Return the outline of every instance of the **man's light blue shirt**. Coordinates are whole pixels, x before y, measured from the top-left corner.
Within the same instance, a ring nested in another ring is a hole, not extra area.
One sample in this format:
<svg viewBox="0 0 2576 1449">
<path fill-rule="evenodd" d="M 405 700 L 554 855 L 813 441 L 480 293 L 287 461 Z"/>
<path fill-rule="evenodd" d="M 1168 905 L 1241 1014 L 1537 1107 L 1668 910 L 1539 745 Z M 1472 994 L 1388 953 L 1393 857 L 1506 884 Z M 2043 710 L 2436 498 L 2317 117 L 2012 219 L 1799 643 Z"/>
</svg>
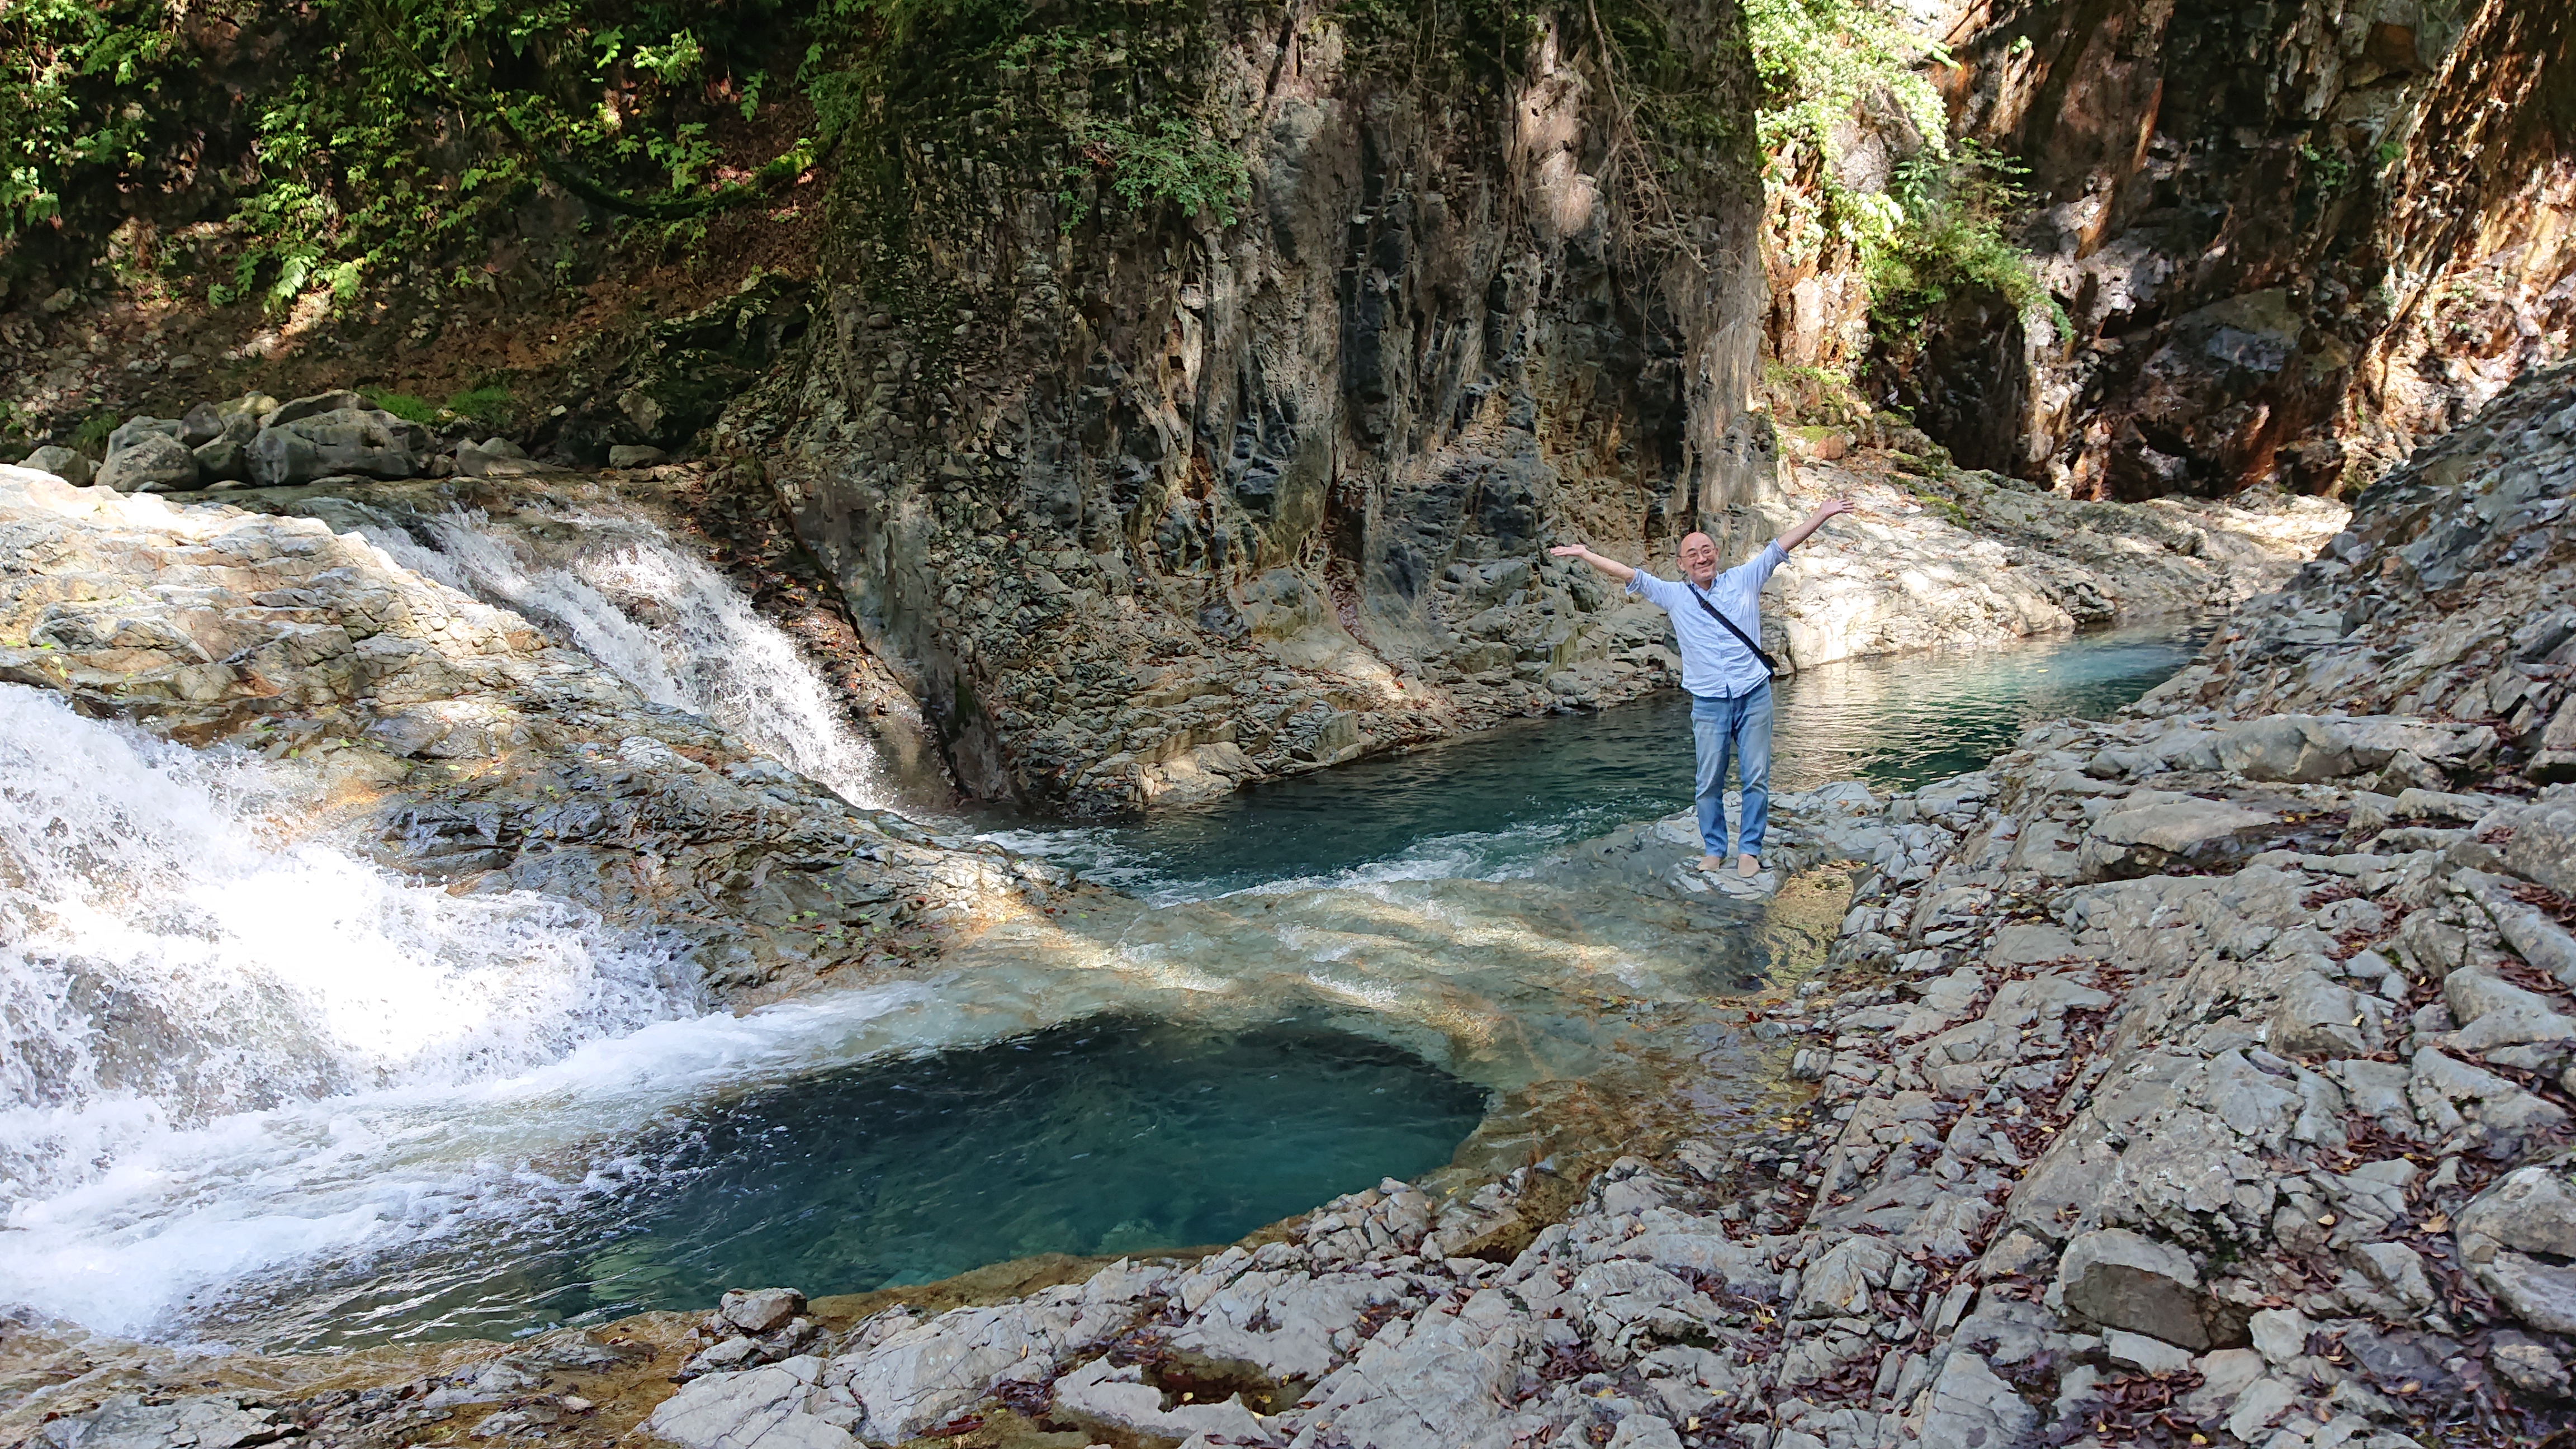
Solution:
<svg viewBox="0 0 2576 1449">
<path fill-rule="evenodd" d="M 1761 640 L 1758 594 L 1787 554 L 1775 540 L 1747 562 L 1718 574 L 1706 591 L 1696 591 L 1685 581 L 1668 581 L 1640 569 L 1635 572 L 1625 589 L 1665 609 L 1673 622 L 1683 667 L 1683 687 L 1695 696 L 1736 698 L 1747 694 L 1768 682 L 1769 676 L 1756 656 L 1701 607 L 1693 593 L 1704 592 L 1709 602 L 1755 642 Z"/>
</svg>

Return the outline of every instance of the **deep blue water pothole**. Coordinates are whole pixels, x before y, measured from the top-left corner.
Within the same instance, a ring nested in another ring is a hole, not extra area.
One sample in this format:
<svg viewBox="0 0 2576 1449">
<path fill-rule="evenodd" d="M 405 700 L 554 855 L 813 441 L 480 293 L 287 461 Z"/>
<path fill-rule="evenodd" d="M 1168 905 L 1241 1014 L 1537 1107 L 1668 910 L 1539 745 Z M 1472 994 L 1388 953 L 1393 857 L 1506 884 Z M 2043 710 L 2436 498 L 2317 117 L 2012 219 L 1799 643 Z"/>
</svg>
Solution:
<svg viewBox="0 0 2576 1449">
<path fill-rule="evenodd" d="M 396 1261 L 342 1262 L 232 1298 L 221 1316 L 273 1351 L 518 1333 L 654 1309 L 701 1311 L 729 1287 L 788 1285 L 815 1296 L 934 1281 L 987 1264 L 1044 1253 L 1117 1254 L 1221 1243 L 1386 1177 L 1411 1178 L 1444 1165 L 1487 1110 L 1487 1092 L 1401 1049 L 1297 1018 L 1234 1030 L 1111 1016 L 977 1048 L 861 1063 L 758 1092 L 679 1124 L 615 1162 L 592 1167 L 579 1189 L 510 1194 Z"/>
</svg>

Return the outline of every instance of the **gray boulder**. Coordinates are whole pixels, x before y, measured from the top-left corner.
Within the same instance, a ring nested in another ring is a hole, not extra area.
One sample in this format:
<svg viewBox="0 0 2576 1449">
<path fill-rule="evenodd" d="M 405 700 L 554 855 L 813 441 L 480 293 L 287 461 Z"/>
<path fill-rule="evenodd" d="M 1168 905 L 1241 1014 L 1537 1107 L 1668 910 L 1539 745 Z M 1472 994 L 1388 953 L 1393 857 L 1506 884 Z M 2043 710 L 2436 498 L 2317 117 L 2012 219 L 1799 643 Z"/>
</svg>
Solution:
<svg viewBox="0 0 2576 1449">
<path fill-rule="evenodd" d="M 244 1407 L 234 1399 L 212 1396 L 180 1398 L 162 1403 L 147 1402 L 141 1394 L 110 1395 L 91 1413 L 55 1419 L 45 1425 L 32 1442 L 53 1449 L 157 1449 L 184 1444 L 199 1449 L 244 1449 L 273 1442 L 298 1431 L 279 1409 Z"/>
<path fill-rule="evenodd" d="M 2523 877 L 2563 893 L 2576 893 L 2576 788 L 2555 785 L 2530 804 L 2520 808 L 2512 822 L 2513 835 L 2504 855 L 2508 866 Z"/>
<path fill-rule="evenodd" d="M 2106 1328 L 2123 1329 L 2198 1351 L 2245 1344 L 2248 1326 L 2242 1314 L 2206 1293 L 2196 1263 L 2181 1249 L 2121 1228 L 2082 1233 L 2069 1243 L 2060 1265 L 2058 1287 L 2067 1310 Z"/>
<path fill-rule="evenodd" d="M 1981 1356 L 1962 1350 L 1953 1350 L 1933 1384 L 1922 1427 L 1921 1442 L 1929 1449 L 2001 1449 L 2021 1443 L 2037 1426 L 2037 1415 Z"/>
<path fill-rule="evenodd" d="M 656 1408 L 642 1428 L 653 1437 L 689 1449 L 857 1449 L 851 1434 L 814 1413 L 822 1364 L 818 1359 L 802 1355 L 772 1366 L 734 1374 L 709 1375 L 695 1380 Z"/>
<path fill-rule="evenodd" d="M 455 468 L 458 475 L 471 477 L 518 476 L 535 470 L 521 447 L 507 439 L 495 436 L 479 442 L 459 445 L 455 454 Z"/>
<path fill-rule="evenodd" d="M 2140 876 L 2162 871 L 2177 860 L 2200 865 L 2226 863 L 2252 854 L 2284 827 L 2279 817 L 2229 802 L 2189 798 L 2113 811 L 2094 823 L 2080 843 L 2077 857 L 2088 879 Z"/>
<path fill-rule="evenodd" d="M 199 465 L 201 485 L 211 486 L 218 483 L 243 481 L 249 478 L 247 450 L 241 442 L 220 436 L 196 446 L 192 451 Z"/>
<path fill-rule="evenodd" d="M 198 404 L 187 411 L 181 419 L 180 441 L 193 449 L 222 437 L 224 430 L 223 419 L 217 411 L 217 404 L 208 402 Z"/>
<path fill-rule="evenodd" d="M 2313 717 L 2281 715 L 2258 719 L 2229 729 L 2219 737 L 2215 752 L 2224 767 L 2251 779 L 2296 782 L 2322 781 L 2354 773 L 2360 768 L 2349 745 L 2334 735 L 2327 722 Z"/>
<path fill-rule="evenodd" d="M 247 446 L 250 481 L 265 487 L 303 483 L 327 476 L 352 475 L 382 479 L 404 479 L 420 474 L 429 439 L 424 429 L 380 410 L 347 407 L 276 421 L 288 409 L 282 408 Z"/>
<path fill-rule="evenodd" d="M 2518 1168 L 2498 1180 L 2461 1212 L 2455 1231 L 2464 1256 L 2471 1264 L 2484 1261 L 2500 1248 L 2564 1259 L 2576 1258 L 2576 1151 L 2545 1162 Z"/>
<path fill-rule="evenodd" d="M 718 1312 L 724 1320 L 745 1333 L 764 1334 L 784 1326 L 805 1309 L 807 1301 L 801 1292 L 786 1287 L 756 1290 L 732 1290 L 722 1295 Z"/>
<path fill-rule="evenodd" d="M 191 490 L 198 485 L 199 465 L 193 453 L 177 438 L 175 422 L 171 432 L 145 432 L 131 436 L 125 447 L 113 447 L 96 476 L 96 483 L 123 492 L 162 492 Z"/>
<path fill-rule="evenodd" d="M 615 445 L 608 449 L 608 466 L 619 469 L 652 466 L 667 462 L 670 456 L 658 447 L 631 445 Z"/>
<path fill-rule="evenodd" d="M 2216 758 L 2226 768 L 2250 779 L 2298 783 L 2320 782 L 2379 769 L 2405 753 L 2445 768 L 2461 768 L 2491 752 L 2497 742 L 2491 728 L 2392 716 L 2334 718 L 2305 715 L 2273 715 L 2238 724 L 2217 736 Z"/>
<path fill-rule="evenodd" d="M 1053 1416 L 1099 1427 L 1120 1438 L 1176 1443 L 1205 1436 L 1207 1440 L 1241 1444 L 1274 1441 L 1236 1394 L 1218 1402 L 1177 1404 L 1165 1409 L 1163 1391 L 1145 1382 L 1141 1365 L 1118 1367 L 1102 1356 L 1060 1377 L 1054 1385 Z"/>
<path fill-rule="evenodd" d="M 183 425 L 176 419 L 159 419 L 142 415 L 127 419 L 110 433 L 107 444 L 107 453 L 111 455 L 129 448 L 142 438 L 156 435 L 178 439 Z"/>
<path fill-rule="evenodd" d="M 2572 1385 L 2567 1367 L 2548 1347 L 2523 1335 L 2509 1331 L 2495 1334 L 2489 1345 L 2489 1359 L 2497 1374 L 2523 1392 L 2547 1399 L 2565 1399 L 2571 1396 Z"/>
<path fill-rule="evenodd" d="M 88 486 L 96 475 L 96 466 L 85 456 L 71 449 L 54 444 L 36 449 L 27 456 L 22 466 L 53 475 L 76 487 Z"/>
<path fill-rule="evenodd" d="M 2537 783 L 2550 784 L 2576 780 L 2576 693 L 2571 693 L 2560 705 L 2543 730 L 2539 748 L 2526 770 L 2527 777 Z"/>
<path fill-rule="evenodd" d="M 264 421 L 264 426 L 275 427 L 301 421 L 327 413 L 351 409 L 367 409 L 367 400 L 355 392 L 340 390 L 295 399 L 269 410 Z"/>
<path fill-rule="evenodd" d="M 2576 1334 L 2576 1270 L 2509 1251 L 2498 1253 L 2491 1261 L 2476 1266 L 2477 1279 L 2502 1306 L 2531 1328 L 2554 1334 Z"/>
<path fill-rule="evenodd" d="M 266 418 L 280 407 L 274 398 L 255 392 L 227 401 L 202 403 L 190 409 L 181 421 L 180 440 L 195 449 L 220 439 L 245 445 L 256 435 Z"/>
</svg>

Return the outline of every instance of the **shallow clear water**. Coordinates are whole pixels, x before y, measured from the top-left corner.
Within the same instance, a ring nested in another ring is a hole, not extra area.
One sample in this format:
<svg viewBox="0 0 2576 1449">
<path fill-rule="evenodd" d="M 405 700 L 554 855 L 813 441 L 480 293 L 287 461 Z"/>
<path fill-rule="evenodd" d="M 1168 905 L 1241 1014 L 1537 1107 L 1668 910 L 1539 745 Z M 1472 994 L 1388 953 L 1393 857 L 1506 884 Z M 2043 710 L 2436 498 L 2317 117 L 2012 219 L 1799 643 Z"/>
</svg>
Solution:
<svg viewBox="0 0 2576 1449">
<path fill-rule="evenodd" d="M 549 1212 L 524 1216 L 390 1262 L 301 1263 L 288 1281 L 238 1286 L 204 1330 L 223 1336 L 234 1321 L 269 1345 L 309 1349 L 414 1337 L 495 1336 L 653 1309 L 702 1310 L 728 1288 L 788 1283 L 815 1295 L 935 1281 L 985 1264 L 1044 1253 L 1113 1254 L 1228 1241 L 1341 1193 L 1440 1168 L 1486 1110 L 1487 1093 L 1400 1050 L 1295 1018 L 1235 1030 L 1111 1016 L 970 1049 L 857 1063 L 764 1090 L 653 1131 Z"/>
<path fill-rule="evenodd" d="M 990 838 L 1079 867 L 1088 877 L 1165 902 L 1292 884 L 1509 875 L 1528 868 L 1549 851 L 1689 804 L 1693 769 L 1688 696 L 1677 691 L 1593 714 L 1523 721 L 1443 744 L 1247 789 L 1206 805 L 1161 813 L 1138 822 L 1069 830 L 1002 826 Z M 2195 652 L 2200 636 L 2177 625 L 2066 637 L 1984 650 L 1912 654 L 1826 665 L 1788 677 L 1776 685 L 1773 789 L 1793 791 L 1848 777 L 1903 789 L 1978 768 L 2038 719 L 2106 716 L 2176 672 Z"/>
</svg>

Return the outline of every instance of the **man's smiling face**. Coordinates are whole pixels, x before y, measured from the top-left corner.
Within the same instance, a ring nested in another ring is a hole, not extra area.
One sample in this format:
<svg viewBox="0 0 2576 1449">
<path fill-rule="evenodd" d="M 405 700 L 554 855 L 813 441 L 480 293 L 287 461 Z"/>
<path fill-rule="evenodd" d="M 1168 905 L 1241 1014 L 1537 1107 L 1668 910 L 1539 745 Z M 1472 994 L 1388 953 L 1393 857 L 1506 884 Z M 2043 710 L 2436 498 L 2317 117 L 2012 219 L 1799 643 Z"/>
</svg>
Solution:
<svg viewBox="0 0 2576 1449">
<path fill-rule="evenodd" d="M 1684 537 L 1679 548 L 1679 562 L 1685 577 L 1694 584 L 1704 589 L 1712 584 L 1717 572 L 1718 554 L 1713 540 L 1707 534 L 1695 532 Z"/>
</svg>

